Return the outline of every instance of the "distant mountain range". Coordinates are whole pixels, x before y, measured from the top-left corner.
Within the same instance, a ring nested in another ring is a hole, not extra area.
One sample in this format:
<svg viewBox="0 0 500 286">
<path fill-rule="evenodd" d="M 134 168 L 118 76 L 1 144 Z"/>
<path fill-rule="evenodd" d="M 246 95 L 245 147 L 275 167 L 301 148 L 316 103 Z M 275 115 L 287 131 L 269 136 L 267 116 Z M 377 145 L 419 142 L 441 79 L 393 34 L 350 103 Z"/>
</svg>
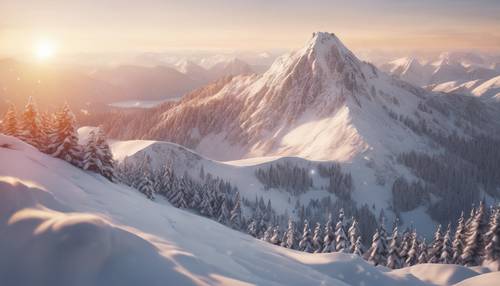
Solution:
<svg viewBox="0 0 500 286">
<path fill-rule="evenodd" d="M 460 93 L 477 96 L 487 99 L 496 99 L 499 91 L 495 92 L 495 88 L 491 81 L 495 82 L 494 78 L 500 76 L 500 58 L 492 56 L 490 57 L 472 53 L 461 53 L 457 52 L 453 53 L 442 53 L 437 60 L 432 60 L 423 58 L 407 57 L 401 58 L 381 65 L 381 69 L 403 80 L 418 86 L 424 87 L 429 90 L 439 92 L 447 92 Z M 486 82 L 490 82 L 481 88 L 475 91 L 473 90 Z M 487 86 L 492 88 L 492 90 L 486 90 Z"/>
<path fill-rule="evenodd" d="M 180 97 L 186 93 L 220 78 L 233 75 L 253 73 L 252 68 L 246 63 L 236 58 L 217 63 L 208 70 L 192 62 L 187 61 L 181 62 L 174 66 L 162 66 L 148 67 L 133 65 L 125 65 L 109 68 L 102 68 L 89 72 L 77 66 L 66 66 L 34 64 L 25 63 L 10 59 L 0 60 L 0 111 L 4 111 L 8 102 L 12 102 L 19 106 L 24 104 L 31 95 L 40 102 L 41 108 L 53 109 L 66 101 L 76 109 L 84 112 L 102 110 L 109 104 L 130 101 L 159 101 Z"/>
</svg>

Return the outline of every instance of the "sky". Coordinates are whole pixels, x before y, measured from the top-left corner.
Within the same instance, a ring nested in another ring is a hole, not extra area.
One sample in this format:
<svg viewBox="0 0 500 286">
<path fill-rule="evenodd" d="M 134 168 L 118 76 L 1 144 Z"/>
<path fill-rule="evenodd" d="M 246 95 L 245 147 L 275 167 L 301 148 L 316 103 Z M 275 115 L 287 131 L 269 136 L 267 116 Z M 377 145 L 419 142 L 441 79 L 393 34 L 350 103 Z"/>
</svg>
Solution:
<svg viewBox="0 0 500 286">
<path fill-rule="evenodd" d="M 331 0 L 198 0 L 144 0 L 138 1 L 104 0 L 95 1 L 89 0 L 0 0 L 0 56 L 30 54 L 41 41 L 49 41 L 61 54 L 86 53 L 114 53 L 159 52 L 173 50 L 244 50 L 263 51 L 275 49 L 292 49 L 301 47 L 314 31 L 335 32 L 351 49 L 408 50 L 469 50 L 500 51 L 500 0 L 380 0 L 376 1 L 360 0 L 341 1 Z"/>
</svg>

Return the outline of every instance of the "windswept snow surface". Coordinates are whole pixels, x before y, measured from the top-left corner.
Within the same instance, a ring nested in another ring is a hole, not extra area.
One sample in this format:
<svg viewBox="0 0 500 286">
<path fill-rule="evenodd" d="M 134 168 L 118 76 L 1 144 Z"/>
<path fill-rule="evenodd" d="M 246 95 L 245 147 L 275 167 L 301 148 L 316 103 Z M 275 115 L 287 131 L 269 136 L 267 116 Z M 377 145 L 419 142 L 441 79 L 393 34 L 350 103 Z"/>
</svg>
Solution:
<svg viewBox="0 0 500 286">
<path fill-rule="evenodd" d="M 188 212 L 174 208 L 164 201 L 150 201 L 138 192 L 122 185 L 112 183 L 97 175 L 80 170 L 61 160 L 50 157 L 14 138 L 0 135 L 0 254 L 0 285 L 20 285 L 243 285 L 450 285 L 466 278 L 475 279 L 473 284 L 462 285 L 493 285 L 485 283 L 498 282 L 497 275 L 478 273 L 460 266 L 423 265 L 395 271 L 372 266 L 355 255 L 336 254 L 308 254 L 274 246 L 228 228 L 215 222 Z M 446 271 L 443 279 L 443 266 Z"/>
</svg>

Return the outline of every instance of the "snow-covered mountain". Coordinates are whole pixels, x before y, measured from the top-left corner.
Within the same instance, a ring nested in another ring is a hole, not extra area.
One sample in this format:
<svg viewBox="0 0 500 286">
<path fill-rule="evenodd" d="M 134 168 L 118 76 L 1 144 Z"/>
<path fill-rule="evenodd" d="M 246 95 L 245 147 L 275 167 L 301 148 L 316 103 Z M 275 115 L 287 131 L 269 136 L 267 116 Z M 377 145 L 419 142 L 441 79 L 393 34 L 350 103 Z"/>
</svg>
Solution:
<svg viewBox="0 0 500 286">
<path fill-rule="evenodd" d="M 206 69 L 192 61 L 191 60 L 183 59 L 175 64 L 176 69 L 180 72 L 188 76 L 194 80 L 197 81 L 202 82 L 206 84 L 210 81 L 208 72 Z"/>
<path fill-rule="evenodd" d="M 392 61 L 388 63 L 381 66 L 381 69 L 389 73 L 398 77 L 403 80 L 418 86 L 424 86 L 428 84 L 432 73 L 432 66 L 425 63 L 420 62 L 417 58 L 413 57 L 404 57 Z"/>
<path fill-rule="evenodd" d="M 237 58 L 233 58 L 226 61 L 222 61 L 215 64 L 208 69 L 208 73 L 211 79 L 214 80 L 229 76 L 246 75 L 252 74 L 253 71 L 249 64 Z"/>
<path fill-rule="evenodd" d="M 83 171 L 61 160 L 42 154 L 32 147 L 14 138 L 0 135 L 0 158 L 10 163 L 0 165 L 0 279 L 4 286 L 35 285 L 163 285 L 167 282 L 176 285 L 382 285 L 458 285 L 492 285 L 498 281 L 500 272 L 481 274 L 488 271 L 484 268 L 469 268 L 453 265 L 424 264 L 392 271 L 382 267 L 375 267 L 356 256 L 338 253 L 318 254 L 303 253 L 272 245 L 228 228 L 213 221 L 173 207 L 165 201 L 150 201 L 136 191 L 122 185 L 112 183 L 98 175 Z"/>
<path fill-rule="evenodd" d="M 498 108 L 471 97 L 430 93 L 379 71 L 375 66 L 361 61 L 341 43 L 334 34 L 316 32 L 302 49 L 279 58 L 266 73 L 261 75 L 241 76 L 224 79 L 193 92 L 175 104 L 158 108 L 153 111 L 107 118 L 106 128 L 111 138 L 122 139 L 150 139 L 170 141 L 186 146 L 207 157 L 222 161 L 272 156 L 276 157 L 293 156 L 306 159 L 340 163 L 344 171 L 352 175 L 353 187 L 350 197 L 359 206 L 366 204 L 372 206 L 375 215 L 382 209 L 399 217 L 408 224 L 415 220 L 430 222 L 430 218 L 445 223 L 458 215 L 461 209 L 469 209 L 472 202 L 484 197 L 490 202 L 494 202 L 500 181 L 493 171 L 498 165 L 499 154 L 493 146 L 498 142 L 500 115 Z M 433 168 L 443 170 L 438 177 Z M 463 182 L 455 187 L 458 177 Z M 476 149 L 468 151 L 472 143 Z M 401 178 L 406 179 L 401 186 Z"/>
<path fill-rule="evenodd" d="M 225 60 L 221 60 L 206 68 L 202 66 L 197 64 L 193 61 L 184 59 L 175 64 L 175 68 L 180 72 L 201 83 L 208 84 L 209 82 L 217 80 L 226 77 L 242 75 L 248 75 L 253 73 L 252 67 L 247 63 L 237 58 L 232 58 Z"/>
<path fill-rule="evenodd" d="M 476 96 L 495 100 L 496 101 L 500 100 L 500 76 L 498 76 L 486 81 L 472 90 L 471 93 Z"/>
<path fill-rule="evenodd" d="M 432 90 L 437 86 L 437 91 L 445 91 L 451 89 L 453 93 L 459 91 L 458 87 L 464 87 L 475 81 L 486 81 L 494 77 L 499 75 L 499 71 L 495 67 L 496 58 L 479 55 L 480 54 L 461 52 L 447 52 L 439 55 L 438 59 L 426 58 L 404 57 L 380 65 L 381 69 L 386 72 L 412 84 Z"/>
</svg>

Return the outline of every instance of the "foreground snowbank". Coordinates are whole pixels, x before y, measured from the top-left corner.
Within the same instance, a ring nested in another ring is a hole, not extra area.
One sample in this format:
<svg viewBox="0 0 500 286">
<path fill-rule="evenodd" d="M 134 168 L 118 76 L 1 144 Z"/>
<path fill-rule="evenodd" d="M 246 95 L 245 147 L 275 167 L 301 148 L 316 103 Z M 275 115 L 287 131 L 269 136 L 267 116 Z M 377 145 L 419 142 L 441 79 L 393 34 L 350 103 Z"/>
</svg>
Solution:
<svg viewBox="0 0 500 286">
<path fill-rule="evenodd" d="M 376 285 L 452 285 L 464 279 L 464 283 L 473 282 L 465 285 L 493 285 L 499 279 L 495 273 L 480 275 L 470 269 L 458 266 L 420 265 L 416 267 L 394 271 L 372 266 L 354 255 L 334 254 L 308 254 L 277 247 L 232 230 L 212 221 L 172 207 L 165 202 L 151 202 L 135 191 L 124 186 L 111 183 L 96 175 L 84 172 L 60 160 L 49 157 L 13 138 L 0 136 L 0 238 L 0 285 L 11 285 Z"/>
</svg>

